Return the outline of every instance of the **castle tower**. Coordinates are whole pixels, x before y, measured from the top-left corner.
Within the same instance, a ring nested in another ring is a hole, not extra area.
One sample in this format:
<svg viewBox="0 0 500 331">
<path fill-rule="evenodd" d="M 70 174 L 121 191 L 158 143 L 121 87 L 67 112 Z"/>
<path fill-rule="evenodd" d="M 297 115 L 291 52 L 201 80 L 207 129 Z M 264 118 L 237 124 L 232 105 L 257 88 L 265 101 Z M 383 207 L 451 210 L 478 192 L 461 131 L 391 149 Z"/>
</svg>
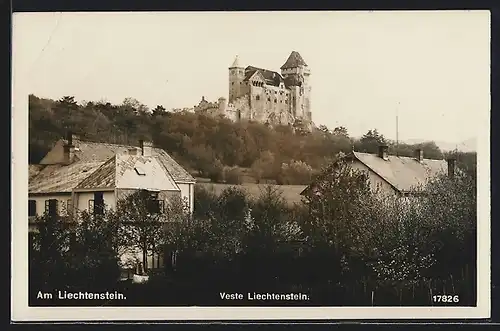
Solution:
<svg viewBox="0 0 500 331">
<path fill-rule="evenodd" d="M 219 114 L 222 115 L 226 115 L 227 103 L 227 102 L 226 98 L 222 97 L 221 96 L 218 100 L 218 104 Z"/>
<path fill-rule="evenodd" d="M 233 63 L 229 68 L 229 98 L 228 102 L 233 103 L 235 99 L 242 95 L 243 86 L 243 82 L 245 75 L 244 68 L 240 66 L 238 55 L 237 55 Z"/>
<path fill-rule="evenodd" d="M 294 114 L 297 119 L 311 120 L 311 104 L 310 106 L 311 89 L 309 77 L 311 73 L 309 68 L 299 53 L 295 51 L 292 51 L 286 62 L 281 67 L 281 73 L 290 86 L 291 92 L 291 101 L 292 114 Z"/>
</svg>

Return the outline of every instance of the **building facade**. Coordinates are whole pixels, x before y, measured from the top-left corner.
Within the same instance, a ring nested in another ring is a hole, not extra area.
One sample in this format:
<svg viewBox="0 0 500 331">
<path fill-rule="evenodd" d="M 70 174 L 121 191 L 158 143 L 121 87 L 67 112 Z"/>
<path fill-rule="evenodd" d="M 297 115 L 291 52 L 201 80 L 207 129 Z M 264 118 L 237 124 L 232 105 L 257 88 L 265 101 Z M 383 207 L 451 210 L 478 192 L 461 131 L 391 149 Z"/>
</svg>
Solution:
<svg viewBox="0 0 500 331">
<path fill-rule="evenodd" d="M 149 191 L 154 206 L 160 209 L 178 199 L 183 200 L 187 209 L 192 213 L 194 208 L 194 193 L 195 179 L 168 154 L 164 150 L 154 147 L 150 142 L 140 141 L 138 147 L 95 142 L 80 140 L 77 136 L 70 135 L 65 139 L 60 139 L 39 163 L 29 165 L 28 213 L 29 232 L 38 232 L 38 225 L 35 221 L 37 216 L 47 213 L 64 217 L 71 217 L 80 212 L 86 211 L 91 214 L 102 213 L 104 209 L 115 209 L 118 201 L 137 191 Z M 143 260 L 140 252 L 127 250 L 122 257 L 123 265 L 128 264 L 127 260 Z M 156 268 L 164 266 L 164 257 L 150 255 L 148 259 L 148 265 Z"/>
<path fill-rule="evenodd" d="M 228 99 L 221 97 L 215 102 L 208 102 L 203 96 L 200 103 L 195 108 L 195 112 L 202 113 L 212 116 L 222 116 L 235 121 L 250 120 L 272 125 L 293 125 L 299 122 L 307 126 L 312 122 L 311 101 L 311 87 L 310 80 L 311 70 L 298 52 L 293 51 L 281 68 L 281 73 L 252 66 L 245 67 L 241 65 L 237 55 L 229 70 L 229 88 Z"/>
<path fill-rule="evenodd" d="M 383 194 L 390 197 L 401 198 L 409 198 L 421 194 L 421 189 L 433 179 L 442 174 L 446 174 L 452 178 L 458 171 L 455 166 L 455 160 L 451 158 L 447 160 L 437 160 L 424 158 L 422 149 L 416 149 L 413 157 L 407 157 L 388 155 L 388 146 L 380 146 L 377 154 L 362 153 L 354 151 L 344 157 L 344 160 L 348 161 L 351 168 L 365 173 L 371 189 L 375 192 Z M 321 182 L 323 178 L 319 177 L 302 191 L 300 195 L 314 195 L 317 184 Z"/>
</svg>

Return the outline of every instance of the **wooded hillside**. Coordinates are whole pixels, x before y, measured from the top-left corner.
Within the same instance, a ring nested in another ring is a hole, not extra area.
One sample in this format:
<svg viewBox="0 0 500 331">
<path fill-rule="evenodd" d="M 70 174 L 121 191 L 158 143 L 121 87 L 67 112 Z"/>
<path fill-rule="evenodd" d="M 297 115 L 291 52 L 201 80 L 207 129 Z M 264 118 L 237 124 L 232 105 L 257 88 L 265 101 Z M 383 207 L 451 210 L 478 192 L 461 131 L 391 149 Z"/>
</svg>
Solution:
<svg viewBox="0 0 500 331">
<path fill-rule="evenodd" d="M 236 184 L 250 180 L 258 183 L 269 180 L 282 184 L 308 184 L 315 173 L 332 160 L 339 151 L 346 153 L 353 149 L 360 152 L 376 153 L 379 143 L 386 143 L 389 147 L 389 153 L 412 157 L 415 148 L 422 148 L 426 158 L 442 158 L 443 154 L 434 142 L 429 142 L 415 145 L 397 144 L 387 139 L 375 129 L 368 131 L 362 138 L 351 138 L 346 127 L 328 128 L 322 125 L 310 132 L 287 126 L 271 128 L 259 123 L 251 122 L 234 123 L 224 118 L 213 118 L 181 110 L 168 111 L 162 106 L 150 109 L 135 99 L 127 98 L 119 105 L 104 101 L 76 103 L 74 97 L 65 96 L 58 100 L 44 99 L 30 94 L 29 99 L 29 163 L 37 163 L 59 138 L 69 130 L 87 140 L 136 145 L 139 139 L 151 140 L 159 147 L 170 153 L 196 176 L 209 178 L 214 182 L 225 182 Z"/>
</svg>

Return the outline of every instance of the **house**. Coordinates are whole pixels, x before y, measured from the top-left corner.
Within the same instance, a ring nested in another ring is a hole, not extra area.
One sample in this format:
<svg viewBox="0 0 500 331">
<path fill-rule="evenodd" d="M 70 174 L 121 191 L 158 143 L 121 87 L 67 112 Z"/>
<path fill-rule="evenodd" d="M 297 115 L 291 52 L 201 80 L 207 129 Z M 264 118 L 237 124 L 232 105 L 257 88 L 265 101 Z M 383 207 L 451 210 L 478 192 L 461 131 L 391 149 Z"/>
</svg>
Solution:
<svg viewBox="0 0 500 331">
<path fill-rule="evenodd" d="M 36 215 L 43 215 L 45 211 L 63 216 L 69 216 L 78 211 L 87 211 L 91 213 L 102 212 L 104 206 L 115 209 L 117 201 L 138 190 L 149 190 L 154 201 L 158 201 L 158 206 L 168 202 L 175 197 L 182 198 L 188 209 L 192 212 L 194 208 L 194 193 L 195 179 L 168 154 L 164 150 L 154 147 L 150 142 L 140 141 L 138 147 L 86 141 L 80 139 L 76 136 L 69 134 L 66 139 L 59 140 L 40 162 L 29 166 L 29 199 L 28 203 L 29 229 L 32 233 L 38 230 L 32 221 Z"/>
<path fill-rule="evenodd" d="M 415 150 L 414 157 L 407 157 L 388 155 L 388 146 L 379 146 L 377 154 L 362 153 L 354 151 L 344 157 L 350 164 L 352 168 L 365 172 L 367 176 L 371 188 L 380 192 L 398 197 L 407 197 L 419 194 L 419 189 L 433 178 L 441 174 L 448 173 L 449 176 L 454 176 L 456 172 L 454 159 L 443 160 L 425 159 L 421 149 Z M 308 195 L 314 191 L 315 185 L 322 179 L 320 177 L 302 191 L 301 195 Z"/>
</svg>

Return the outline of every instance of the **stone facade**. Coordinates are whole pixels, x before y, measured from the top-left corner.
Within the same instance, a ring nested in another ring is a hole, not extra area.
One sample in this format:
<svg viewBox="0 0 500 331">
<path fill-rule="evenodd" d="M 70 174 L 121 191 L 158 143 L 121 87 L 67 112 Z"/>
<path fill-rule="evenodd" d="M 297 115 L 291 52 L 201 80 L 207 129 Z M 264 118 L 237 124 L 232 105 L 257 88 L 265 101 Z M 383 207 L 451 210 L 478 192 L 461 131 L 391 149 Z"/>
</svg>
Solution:
<svg viewBox="0 0 500 331">
<path fill-rule="evenodd" d="M 229 68 L 229 98 L 220 97 L 217 102 L 209 102 L 203 97 L 200 103 L 193 110 L 198 113 L 204 113 L 211 116 L 223 116 L 235 121 L 250 120 L 273 125 L 295 125 L 299 122 L 309 128 L 312 124 L 311 101 L 310 70 L 298 52 L 293 51 L 281 68 L 281 73 L 251 66 L 241 67 L 237 56 L 234 62 Z"/>
</svg>

